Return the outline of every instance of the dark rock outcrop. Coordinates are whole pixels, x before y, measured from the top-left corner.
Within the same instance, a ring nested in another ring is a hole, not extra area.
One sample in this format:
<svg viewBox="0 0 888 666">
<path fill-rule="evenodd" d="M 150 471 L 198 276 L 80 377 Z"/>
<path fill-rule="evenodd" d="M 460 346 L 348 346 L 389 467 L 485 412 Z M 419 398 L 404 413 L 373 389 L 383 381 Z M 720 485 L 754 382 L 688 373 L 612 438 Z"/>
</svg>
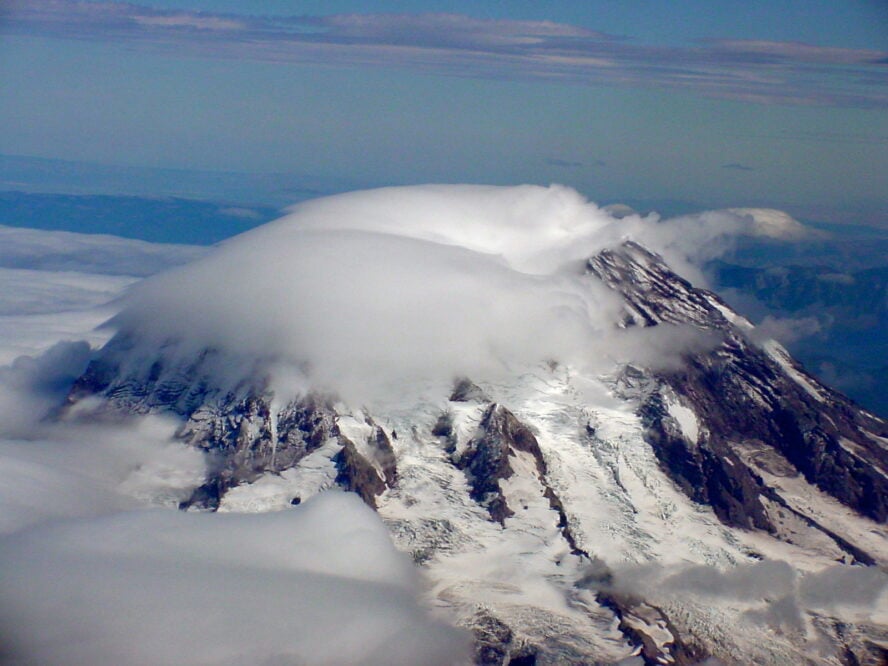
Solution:
<svg viewBox="0 0 888 666">
<path fill-rule="evenodd" d="M 657 666 L 663 664 L 673 664 L 677 666 L 691 666 L 702 663 L 709 655 L 701 648 L 685 641 L 678 630 L 660 609 L 640 599 L 610 591 L 599 593 L 596 598 L 603 605 L 613 610 L 619 621 L 619 629 L 630 641 L 639 646 L 639 653 L 646 666 Z"/>
<path fill-rule="evenodd" d="M 372 508 L 377 509 L 376 499 L 388 488 L 396 484 L 398 476 L 395 453 L 390 440 L 383 429 L 368 417 L 366 423 L 372 427 L 372 433 L 365 444 L 366 455 L 359 452 L 354 442 L 340 434 L 339 437 L 344 446 L 333 459 L 337 467 L 336 483 L 349 491 L 355 492 Z"/>
<path fill-rule="evenodd" d="M 211 509 L 216 508 L 221 497 L 228 489 L 254 480 L 265 472 L 277 472 L 291 468 L 304 457 L 324 444 L 328 439 L 340 437 L 335 415 L 329 399 L 312 394 L 290 403 L 275 414 L 271 410 L 268 399 L 252 396 L 239 401 L 205 405 L 190 414 L 178 433 L 181 439 L 208 452 L 211 463 L 209 478 L 183 505 Z"/>
<path fill-rule="evenodd" d="M 457 380 L 452 393 L 449 399 L 453 402 L 477 402 L 484 403 L 492 401 L 483 390 L 468 378 L 463 377 Z"/>
<path fill-rule="evenodd" d="M 510 458 L 518 451 L 530 454 L 534 462 L 538 479 L 550 506 L 559 516 L 558 526 L 574 554 L 588 556 L 586 552 L 579 548 L 570 527 L 563 503 L 547 481 L 547 465 L 536 437 L 530 429 L 509 410 L 501 405 L 492 402 L 486 409 L 479 424 L 477 434 L 468 444 L 465 451 L 455 460 L 455 464 L 466 473 L 472 489 L 470 496 L 488 509 L 492 519 L 504 525 L 505 519 L 514 515 L 501 491 L 500 481 L 511 477 L 513 473 Z M 452 423 L 441 431 L 451 434 Z"/>
<path fill-rule="evenodd" d="M 96 408 L 103 414 L 145 414 L 153 411 L 171 412 L 184 420 L 176 435 L 184 441 L 208 453 L 208 478 L 180 507 L 215 510 L 228 489 L 253 481 L 265 473 L 278 473 L 295 466 L 305 457 L 333 439 L 343 447 L 335 459 L 338 473 L 335 481 L 344 488 L 358 493 L 367 504 L 375 508 L 375 498 L 397 481 L 396 455 L 386 432 L 370 419 L 373 430 L 367 448 L 371 453 L 372 461 L 361 455 L 355 445 L 340 433 L 333 396 L 310 392 L 279 407 L 263 382 L 248 374 L 225 390 L 211 381 L 212 372 L 221 361 L 217 352 L 208 350 L 178 364 L 157 360 L 150 363 L 133 362 L 132 354 L 138 361 L 138 351 L 133 340 L 121 335 L 111 341 L 71 389 L 67 402 L 70 408 L 86 397 L 99 396 L 103 398 Z"/>
<path fill-rule="evenodd" d="M 711 506 L 718 517 L 727 524 L 745 528 L 755 528 L 774 531 L 761 500 L 762 486 L 759 480 L 722 439 L 714 438 L 702 445 L 689 442 L 670 418 L 660 393 L 654 393 L 641 406 L 640 411 L 646 430 L 646 438 L 654 449 L 663 468 L 668 471 L 678 486 L 694 501 Z"/>
<path fill-rule="evenodd" d="M 479 666 L 534 666 L 537 662 L 537 650 L 532 646 L 517 640 L 512 630 L 503 622 L 488 611 L 483 610 L 477 612 L 468 624 L 474 639 L 475 651 L 475 663 Z"/>
<path fill-rule="evenodd" d="M 377 508 L 376 497 L 382 494 L 386 488 L 386 484 L 374 467 L 367 459 L 358 452 L 353 442 L 344 438 L 343 448 L 334 458 L 338 471 L 336 482 L 348 491 L 356 492 L 371 508 Z"/>
<path fill-rule="evenodd" d="M 484 412 L 475 435 L 460 455 L 455 457 L 454 464 L 465 472 L 471 486 L 471 497 L 487 508 L 493 520 L 501 523 L 514 514 L 502 494 L 499 482 L 512 476 L 513 470 L 510 461 L 515 451 L 524 451 L 534 456 L 538 470 L 544 470 L 546 466 L 534 434 L 506 408 L 493 402 Z"/>
</svg>

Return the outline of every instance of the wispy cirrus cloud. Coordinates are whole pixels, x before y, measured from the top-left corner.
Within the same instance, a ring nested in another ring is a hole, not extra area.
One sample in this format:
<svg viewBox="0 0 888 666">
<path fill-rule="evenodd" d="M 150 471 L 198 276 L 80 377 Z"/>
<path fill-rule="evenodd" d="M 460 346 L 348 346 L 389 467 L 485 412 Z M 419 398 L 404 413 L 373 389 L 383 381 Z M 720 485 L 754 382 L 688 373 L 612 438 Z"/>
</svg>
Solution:
<svg viewBox="0 0 888 666">
<path fill-rule="evenodd" d="M 823 130 L 813 131 L 808 131 L 798 130 L 790 131 L 786 130 L 779 133 L 776 137 L 789 140 L 823 142 L 835 142 L 847 144 L 883 144 L 888 143 L 888 136 L 880 134 L 869 134 L 839 131 L 827 131 Z"/>
<path fill-rule="evenodd" d="M 721 168 L 730 170 L 743 171 L 755 171 L 755 168 L 741 163 L 730 163 L 726 164 L 723 164 Z"/>
<path fill-rule="evenodd" d="M 724 54 L 729 57 L 759 62 L 782 63 L 802 62 L 835 65 L 882 64 L 887 54 L 881 51 L 820 46 L 791 41 L 786 42 L 762 40 L 707 40 L 714 53 Z"/>
<path fill-rule="evenodd" d="M 267 62 L 360 65 L 409 68 L 442 75 L 484 78 L 560 80 L 578 84 L 682 89 L 708 97 L 767 104 L 873 107 L 888 107 L 888 52 L 870 49 L 851 49 L 792 42 L 710 39 L 691 46 L 650 46 L 575 25 L 546 21 L 480 19 L 458 14 L 386 14 L 270 17 L 266 16 L 166 10 L 132 4 L 59 0 L 34 0 L 7 5 L 0 29 L 8 34 L 127 43 L 142 48 L 210 58 L 234 58 Z"/>
<path fill-rule="evenodd" d="M 566 160 L 559 158 L 547 158 L 545 161 L 547 165 L 565 168 L 577 168 L 585 166 L 585 163 L 578 161 L 570 160 Z"/>
</svg>

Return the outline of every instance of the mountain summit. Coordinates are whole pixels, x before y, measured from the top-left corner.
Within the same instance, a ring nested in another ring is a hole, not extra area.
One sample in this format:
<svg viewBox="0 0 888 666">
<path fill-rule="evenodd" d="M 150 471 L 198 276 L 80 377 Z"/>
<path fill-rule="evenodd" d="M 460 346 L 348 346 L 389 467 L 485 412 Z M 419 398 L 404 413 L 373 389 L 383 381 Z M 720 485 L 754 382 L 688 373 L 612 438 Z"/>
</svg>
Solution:
<svg viewBox="0 0 888 666">
<path fill-rule="evenodd" d="M 140 284 L 111 324 L 118 331 L 74 385 L 60 419 L 161 412 L 180 419 L 179 438 L 208 453 L 209 475 L 180 508 L 237 512 L 280 510 L 333 487 L 355 492 L 381 516 L 398 548 L 410 554 L 429 579 L 428 602 L 444 617 L 472 631 L 477 664 L 883 663 L 888 655 L 888 617 L 876 608 L 888 565 L 888 425 L 808 375 L 775 341 L 767 340 L 712 292 L 694 286 L 675 271 L 677 241 L 656 218 L 614 217 L 567 188 L 426 186 L 341 195 L 297 206 L 287 217 L 226 242 L 209 256 Z"/>
</svg>

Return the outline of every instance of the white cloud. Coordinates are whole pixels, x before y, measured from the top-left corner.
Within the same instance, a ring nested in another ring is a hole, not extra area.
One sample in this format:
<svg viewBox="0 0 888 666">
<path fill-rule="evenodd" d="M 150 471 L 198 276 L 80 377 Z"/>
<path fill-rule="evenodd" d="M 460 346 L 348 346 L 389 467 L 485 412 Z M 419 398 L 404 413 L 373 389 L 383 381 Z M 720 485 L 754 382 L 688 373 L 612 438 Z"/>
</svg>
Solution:
<svg viewBox="0 0 888 666">
<path fill-rule="evenodd" d="M 9 33 L 78 39 L 118 41 L 143 48 L 203 57 L 242 58 L 259 61 L 407 67 L 448 75 L 566 81 L 579 84 L 679 88 L 710 96 L 758 103 L 866 107 L 882 107 L 887 103 L 883 85 L 867 85 L 867 77 L 876 81 L 887 54 L 884 50 L 845 48 L 800 43 L 757 40 L 706 40 L 689 46 L 639 43 L 574 25 L 545 21 L 476 18 L 461 14 L 372 13 L 281 17 L 167 10 L 130 3 L 89 2 L 85 3 L 31 0 L 12 3 L 2 27 Z"/>
<path fill-rule="evenodd" d="M 0 267 L 12 268 L 142 277 L 194 259 L 206 253 L 207 248 L 194 246 L 153 243 L 107 235 L 38 230 L 0 225 Z"/>
<path fill-rule="evenodd" d="M 864 622 L 872 621 L 875 611 L 883 606 L 888 588 L 888 574 L 875 567 L 843 565 L 828 566 L 814 571 L 801 571 L 788 562 L 779 560 L 764 560 L 727 567 L 688 564 L 672 566 L 651 565 L 618 565 L 614 569 L 612 578 L 604 581 L 597 575 L 583 581 L 582 585 L 634 595 L 656 605 L 691 597 L 716 607 L 722 604 L 741 613 L 745 621 L 769 627 L 777 632 L 798 634 L 804 637 L 808 631 L 806 617 L 842 608 L 846 618 L 855 617 Z"/>
<path fill-rule="evenodd" d="M 394 390 L 400 395 L 411 381 L 448 381 L 459 374 L 492 381 L 521 367 L 551 359 L 589 370 L 610 369 L 615 361 L 653 362 L 650 349 L 665 363 L 697 344 L 712 343 L 665 327 L 639 334 L 620 330 L 621 304 L 614 293 L 583 272 L 583 260 L 604 248 L 634 237 L 686 270 L 750 223 L 735 214 L 714 212 L 662 222 L 656 216 L 615 218 L 567 187 L 419 186 L 358 192 L 320 199 L 294 207 L 288 216 L 231 239 L 207 257 L 142 282 L 132 290 L 112 325 L 140 340 L 143 360 L 152 364 L 160 344 L 173 364 L 211 346 L 226 354 L 225 371 L 259 362 L 274 376 L 276 367 L 307 367 L 311 385 L 331 390 L 358 404 Z M 646 336 L 646 344 L 637 344 L 636 335 Z"/>
<path fill-rule="evenodd" d="M 637 215 L 631 215 L 622 219 L 621 226 L 607 230 L 614 238 L 625 237 L 634 238 L 646 247 L 661 254 L 678 273 L 695 284 L 706 286 L 706 280 L 700 268 L 706 261 L 722 255 L 734 246 L 738 237 L 750 233 L 751 221 L 730 212 L 717 210 L 665 219 L 661 219 L 655 214 L 643 218 Z"/>
<path fill-rule="evenodd" d="M 382 522 L 356 495 L 334 493 L 273 515 L 242 516 L 184 513 L 174 510 L 206 477 L 204 454 L 173 439 L 178 422 L 155 416 L 123 421 L 36 423 L 41 412 L 59 400 L 88 349 L 81 343 L 61 343 L 39 358 L 24 358 L 0 372 L 0 420 L 7 438 L 12 430 L 20 439 L 0 439 L 0 620 L 4 663 L 100 666 L 172 664 L 444 664 L 459 663 L 468 643 L 464 634 L 431 617 L 417 600 L 421 584 L 410 560 L 395 551 Z"/>
<path fill-rule="evenodd" d="M 773 209 L 755 208 L 733 208 L 726 211 L 750 220 L 752 224 L 749 230 L 748 235 L 784 240 L 797 240 L 816 237 L 822 234 L 810 228 L 805 226 L 783 211 Z"/>
<path fill-rule="evenodd" d="M 192 246 L 150 243 L 111 236 L 17 228 L 0 225 L 0 364 L 9 363 L 21 355 L 39 355 L 60 340 L 87 340 L 93 345 L 104 344 L 110 333 L 94 330 L 117 310 L 110 303 L 139 278 L 194 259 L 205 254 L 208 248 Z"/>
<path fill-rule="evenodd" d="M 793 61 L 830 64 L 850 64 L 871 62 L 883 56 L 880 52 L 869 50 L 832 47 L 789 41 L 751 40 L 725 40 L 711 40 L 710 43 L 718 50 L 739 55 L 771 56 L 776 60 L 787 62 Z"/>
<path fill-rule="evenodd" d="M 0 519 L 0 534 L 9 533 L 58 519 L 94 517 L 145 505 L 175 507 L 203 482 L 206 472 L 203 454 L 172 439 L 177 423 L 158 417 L 125 423 L 45 425 L 34 426 L 26 438 L 0 440 L 0 505 L 4 506 Z"/>
<path fill-rule="evenodd" d="M 830 283 L 847 286 L 853 285 L 856 281 L 853 275 L 841 273 L 818 274 L 816 279 L 821 282 Z"/>
<path fill-rule="evenodd" d="M 234 206 L 235 207 L 225 207 L 218 210 L 218 214 L 247 220 L 261 220 L 263 216 L 260 212 L 254 209 Z"/>
<path fill-rule="evenodd" d="M 120 513 L 97 519 L 57 524 L 20 532 L 0 540 L 0 624 L 3 628 L 5 656 L 14 662 L 87 666 L 283 664 L 449 665 L 464 662 L 468 640 L 461 632 L 433 619 L 416 602 L 418 580 L 410 562 L 392 546 L 383 523 L 356 495 L 330 492 L 291 510 L 262 515 L 190 514 L 173 511 L 147 511 Z"/>
<path fill-rule="evenodd" d="M 76 417 L 58 425 L 42 418 L 63 400 L 71 382 L 83 369 L 91 351 L 86 342 L 53 342 L 66 337 L 94 336 L 91 326 L 114 310 L 103 304 L 133 282 L 129 277 L 96 273 L 152 272 L 200 253 L 189 249 L 62 233 L 15 230 L 6 235 L 12 241 L 0 250 L 0 262 L 37 268 L 0 268 L 0 332 L 6 357 L 23 348 L 31 352 L 0 368 L 0 582 L 0 629 L 4 662 L 77 665 L 296 663 L 378 664 L 456 664 L 467 652 L 467 636 L 435 619 L 417 601 L 422 585 L 410 561 L 395 551 L 380 520 L 354 496 L 323 497 L 273 516 L 223 516 L 181 513 L 174 508 L 206 479 L 204 454 L 173 439 L 178 421 L 156 416 L 131 420 L 81 423 Z M 76 268 L 79 272 L 46 270 Z"/>
<path fill-rule="evenodd" d="M 778 318 L 767 314 L 756 327 L 756 336 L 760 339 L 772 338 L 784 344 L 789 344 L 796 341 L 819 333 L 823 328 L 818 319 L 814 317 L 792 318 Z"/>
<path fill-rule="evenodd" d="M 135 21 L 142 26 L 158 28 L 179 28 L 212 31 L 223 31 L 242 30 L 248 26 L 243 22 L 211 15 L 201 16 L 182 12 L 177 14 L 136 16 Z"/>
<path fill-rule="evenodd" d="M 29 432 L 54 407 L 62 402 L 70 385 L 85 369 L 89 359 L 90 347 L 84 342 L 59 342 L 39 357 L 21 356 L 9 366 L 0 366 L 0 436 L 13 436 Z"/>
<path fill-rule="evenodd" d="M 802 602 L 812 608 L 831 609 L 844 606 L 854 606 L 875 607 L 881 597 L 888 589 L 888 575 L 875 567 L 852 567 L 836 565 L 804 577 L 801 582 L 799 591 Z"/>
</svg>

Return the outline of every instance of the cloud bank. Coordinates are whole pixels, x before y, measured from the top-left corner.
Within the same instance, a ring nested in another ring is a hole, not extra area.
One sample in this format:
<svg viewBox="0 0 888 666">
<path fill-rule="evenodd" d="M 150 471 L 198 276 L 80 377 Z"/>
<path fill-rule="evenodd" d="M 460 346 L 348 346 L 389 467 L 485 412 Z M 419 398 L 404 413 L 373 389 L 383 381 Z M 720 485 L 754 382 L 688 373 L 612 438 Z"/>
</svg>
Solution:
<svg viewBox="0 0 888 666">
<path fill-rule="evenodd" d="M 609 579 L 602 581 L 594 567 L 590 567 L 591 576 L 578 582 L 579 586 L 625 594 L 660 604 L 679 599 L 696 598 L 716 607 L 722 604 L 733 611 L 740 611 L 744 622 L 768 627 L 776 632 L 815 637 L 817 630 L 809 625 L 809 617 L 841 609 L 847 617 L 855 616 L 864 621 L 872 621 L 888 594 L 888 574 L 875 567 L 838 564 L 811 571 L 803 571 L 782 560 L 763 560 L 752 564 L 741 564 L 727 568 L 695 564 L 671 566 L 651 565 L 618 565 Z"/>
<path fill-rule="evenodd" d="M 282 664 L 456 664 L 467 654 L 467 636 L 430 616 L 418 601 L 422 583 L 408 558 L 395 550 L 380 519 L 355 494 L 331 493 L 272 515 L 188 514 L 175 510 L 206 477 L 205 454 L 174 439 L 178 422 L 155 416 L 117 422 L 43 423 L 40 417 L 59 400 L 89 354 L 85 343 L 60 343 L 38 358 L 23 357 L 0 371 L 0 568 L 0 659 L 2 663 L 88 666 Z"/>
<path fill-rule="evenodd" d="M 409 560 L 395 550 L 381 521 L 354 494 L 330 492 L 291 510 L 262 515 L 196 514 L 160 510 L 115 514 L 104 518 L 44 526 L 0 540 L 0 565 L 6 574 L 0 583 L 0 623 L 6 660 L 60 666 L 234 664 L 446 665 L 459 663 L 466 653 L 467 639 L 462 633 L 430 618 L 416 601 L 417 579 Z"/>
<path fill-rule="evenodd" d="M 405 67 L 443 75 L 561 81 L 593 85 L 611 85 L 683 89 L 710 97 L 740 100 L 752 103 L 857 107 L 884 107 L 888 102 L 884 79 L 887 51 L 831 47 L 788 41 L 710 39 L 691 46 L 644 45 L 578 26 L 548 21 L 481 19 L 459 14 L 351 14 L 277 17 L 161 9 L 126 3 L 35 0 L 13 3 L 6 11 L 3 28 L 6 33 L 123 43 L 161 52 L 213 58 L 241 58 L 264 62 L 311 63 Z"/>
<path fill-rule="evenodd" d="M 153 243 L 101 234 L 86 234 L 58 231 L 49 231 L 0 225 L 0 267 L 4 268 L 143 277 L 198 258 L 206 252 L 206 248 L 195 246 Z"/>
<path fill-rule="evenodd" d="M 192 260 L 206 253 L 206 247 L 150 243 L 111 236 L 17 228 L 0 225 L 0 364 L 10 363 L 22 355 L 34 356 L 41 354 L 60 340 L 87 341 L 94 345 L 104 344 L 109 333 L 94 329 L 116 312 L 116 307 L 110 303 L 139 278 Z M 3 403 L 16 401 L 15 393 L 11 392 L 0 398 L 0 411 Z M 0 368 L 0 389 L 10 374 Z"/>
</svg>

